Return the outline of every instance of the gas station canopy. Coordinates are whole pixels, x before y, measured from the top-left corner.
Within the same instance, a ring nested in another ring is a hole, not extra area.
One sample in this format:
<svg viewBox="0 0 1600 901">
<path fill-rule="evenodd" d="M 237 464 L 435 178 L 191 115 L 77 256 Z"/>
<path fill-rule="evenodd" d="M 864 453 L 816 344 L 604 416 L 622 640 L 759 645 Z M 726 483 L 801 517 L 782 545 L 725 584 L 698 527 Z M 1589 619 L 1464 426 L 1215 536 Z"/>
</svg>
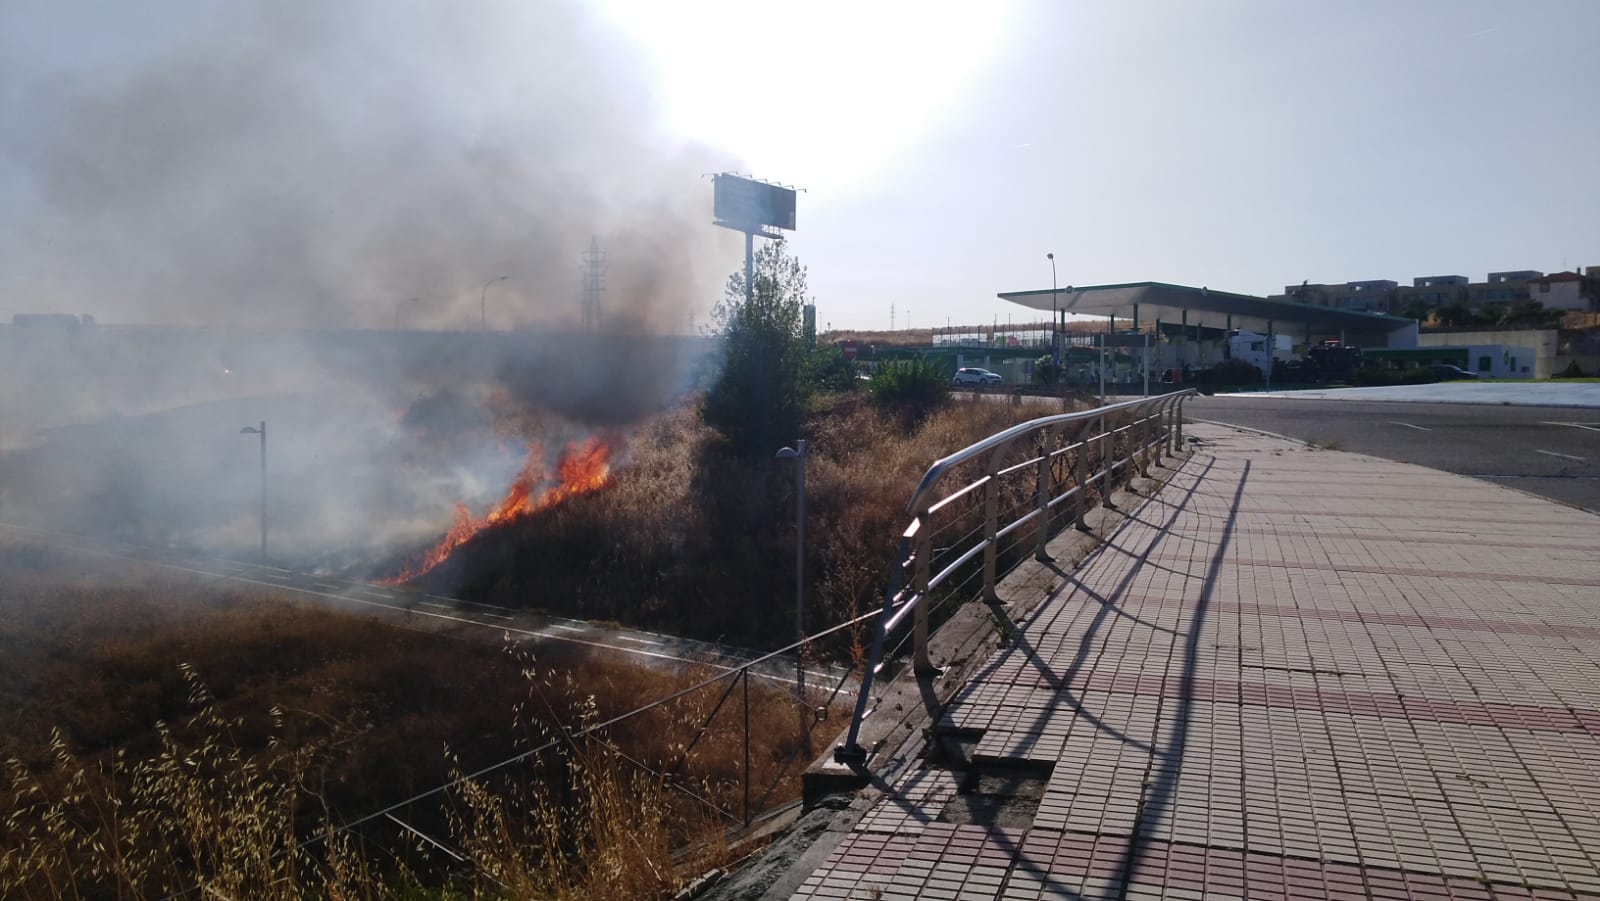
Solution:
<svg viewBox="0 0 1600 901">
<path fill-rule="evenodd" d="M 1036 310 L 1126 319 L 1131 325 L 1141 321 L 1215 329 L 1243 329 L 1264 334 L 1270 331 L 1311 340 L 1333 338 L 1368 346 L 1414 346 L 1416 322 L 1408 318 L 1316 306 L 1193 287 L 1154 282 L 1135 283 L 998 293 L 999 298 Z"/>
</svg>

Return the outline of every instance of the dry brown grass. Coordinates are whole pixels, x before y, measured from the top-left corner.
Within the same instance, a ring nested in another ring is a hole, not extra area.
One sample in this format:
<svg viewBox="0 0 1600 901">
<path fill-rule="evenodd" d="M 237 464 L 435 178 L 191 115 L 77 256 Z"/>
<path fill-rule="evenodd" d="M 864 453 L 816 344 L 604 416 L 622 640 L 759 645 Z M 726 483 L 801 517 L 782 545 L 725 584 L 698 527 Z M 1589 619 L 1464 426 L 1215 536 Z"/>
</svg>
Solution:
<svg viewBox="0 0 1600 901">
<path fill-rule="evenodd" d="M 541 516 L 482 534 L 423 581 L 431 589 L 500 605 L 533 608 L 739 644 L 770 647 L 793 634 L 793 465 L 773 460 L 741 465 L 687 409 L 655 420 L 633 439 L 628 463 L 606 489 L 573 499 Z M 911 490 L 931 462 L 1006 426 L 1048 411 L 985 401 L 955 403 L 912 425 L 877 409 L 862 396 L 830 398 L 808 421 L 807 624 L 815 631 L 844 620 L 879 600 Z"/>
<path fill-rule="evenodd" d="M 720 829 L 744 816 L 744 742 L 749 736 L 752 814 L 797 796 L 801 771 L 819 747 L 789 696 L 753 682 L 745 711 L 743 686 L 716 681 L 662 706 L 580 738 L 574 733 L 702 680 L 709 669 L 651 670 L 542 649 L 537 659 L 354 618 L 135 564 L 103 562 L 48 548 L 0 544 L 0 710 L 16 711 L 0 739 L 12 789 L 0 798 L 0 896 L 144 898 L 201 884 L 220 897 L 384 897 L 427 890 L 431 897 L 659 897 L 681 881 L 671 848 L 700 847 L 688 868 L 698 873 L 721 853 Z M 777 462 L 739 465 L 687 410 L 663 416 L 632 437 L 630 462 L 609 487 L 474 541 L 435 576 L 472 597 L 758 644 L 791 634 L 792 469 Z M 832 399 L 809 422 L 808 623 L 817 631 L 879 602 L 910 492 L 931 461 L 1039 411 L 983 401 L 956 403 L 911 426 L 857 398 Z M 455 785 L 442 807 L 432 799 L 396 811 L 415 834 L 382 819 L 345 834 L 331 827 L 517 754 L 525 760 Z"/>
<path fill-rule="evenodd" d="M 0 697 L 15 714 L 0 740 L 8 783 L 0 792 L 0 898 L 152 897 L 203 884 L 212 897 L 385 897 L 431 885 L 484 896 L 651 897 L 680 881 L 670 849 L 714 837 L 729 822 L 686 792 L 742 816 L 744 713 L 739 692 L 710 717 L 725 686 L 716 683 L 582 739 L 567 740 L 582 725 L 612 718 L 706 678 L 705 669 L 653 670 L 563 653 L 478 646 L 200 583 L 133 564 L 104 564 L 72 553 L 13 545 L 0 548 L 0 641 L 8 666 L 0 678 Z M 787 695 L 753 682 L 750 692 L 752 806 L 766 808 L 793 798 L 811 748 Z M 431 798 L 396 811 L 404 821 L 471 861 L 467 866 L 383 818 L 348 834 L 331 827 L 541 745 L 554 735 L 562 742 L 453 790 L 446 806 Z"/>
</svg>

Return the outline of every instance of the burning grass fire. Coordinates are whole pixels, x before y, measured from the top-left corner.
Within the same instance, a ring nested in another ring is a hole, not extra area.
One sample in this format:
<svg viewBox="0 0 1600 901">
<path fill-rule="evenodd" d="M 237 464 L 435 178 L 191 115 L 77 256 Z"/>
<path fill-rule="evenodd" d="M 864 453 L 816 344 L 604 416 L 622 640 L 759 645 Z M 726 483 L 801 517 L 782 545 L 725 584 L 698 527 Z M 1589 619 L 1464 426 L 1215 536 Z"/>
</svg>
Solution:
<svg viewBox="0 0 1600 901">
<path fill-rule="evenodd" d="M 609 482 L 613 444 L 600 437 L 592 437 L 586 440 L 569 442 L 556 461 L 554 478 L 548 477 L 543 446 L 537 442 L 529 444 L 527 456 L 516 478 L 504 498 L 482 518 L 475 519 L 465 504 L 457 502 L 454 525 L 438 543 L 392 578 L 384 580 L 383 584 L 398 585 L 414 580 L 428 573 L 444 561 L 460 546 L 488 527 L 507 523 L 544 511 L 574 496 L 594 491 Z"/>
</svg>

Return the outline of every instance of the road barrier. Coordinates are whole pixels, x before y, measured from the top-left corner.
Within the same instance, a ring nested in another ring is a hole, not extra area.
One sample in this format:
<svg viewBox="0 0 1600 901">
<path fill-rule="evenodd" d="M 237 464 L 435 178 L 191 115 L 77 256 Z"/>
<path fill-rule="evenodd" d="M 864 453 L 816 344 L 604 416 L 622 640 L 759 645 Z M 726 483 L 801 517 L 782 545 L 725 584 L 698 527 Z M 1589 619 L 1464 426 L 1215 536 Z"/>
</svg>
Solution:
<svg viewBox="0 0 1600 901">
<path fill-rule="evenodd" d="M 1182 443 L 1182 403 L 1197 392 L 1190 390 L 1031 420 L 984 439 L 931 465 L 914 492 L 906 510 L 912 519 L 902 534 L 847 736 L 833 754 L 839 763 L 861 765 L 868 755 L 859 743 L 861 725 L 867 715 L 874 681 L 910 640 L 914 671 L 921 677 L 940 673 L 928 657 L 928 640 L 934 616 L 947 616 L 964 602 L 980 597 L 988 604 L 998 604 L 997 579 L 1031 552 L 1036 560 L 1047 561 L 1046 542 L 1069 524 L 1086 530 L 1084 515 L 1098 505 L 1112 507 L 1111 493 L 1170 451 L 1176 454 Z"/>
</svg>

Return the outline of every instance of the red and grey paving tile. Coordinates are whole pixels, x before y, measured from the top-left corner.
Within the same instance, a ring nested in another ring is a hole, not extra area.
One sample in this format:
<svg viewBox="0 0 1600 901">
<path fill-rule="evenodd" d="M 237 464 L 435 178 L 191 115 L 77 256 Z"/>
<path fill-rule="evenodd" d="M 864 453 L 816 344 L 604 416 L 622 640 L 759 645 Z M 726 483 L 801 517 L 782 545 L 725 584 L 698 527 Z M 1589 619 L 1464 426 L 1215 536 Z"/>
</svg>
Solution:
<svg viewBox="0 0 1600 901">
<path fill-rule="evenodd" d="M 1154 500 L 1142 507 L 1033 614 L 944 709 L 939 729 L 967 737 L 977 771 L 1045 773 L 1043 789 L 1004 825 L 976 825 L 960 796 L 979 782 L 971 772 L 926 761 L 906 769 L 796 893 L 802 898 L 1325 898 L 1600 899 L 1600 517 L 1456 475 L 1209 426 L 1196 426 L 1197 450 Z"/>
</svg>

